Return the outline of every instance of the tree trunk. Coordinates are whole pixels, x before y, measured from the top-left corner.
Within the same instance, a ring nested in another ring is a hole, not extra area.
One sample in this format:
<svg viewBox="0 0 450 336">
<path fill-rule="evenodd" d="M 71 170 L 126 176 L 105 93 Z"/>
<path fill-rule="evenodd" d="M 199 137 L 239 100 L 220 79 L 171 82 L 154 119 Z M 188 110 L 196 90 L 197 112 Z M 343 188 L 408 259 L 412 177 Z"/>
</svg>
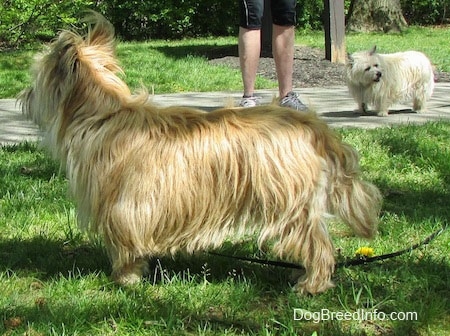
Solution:
<svg viewBox="0 0 450 336">
<path fill-rule="evenodd" d="M 352 0 L 351 2 L 347 19 L 347 31 L 366 32 L 374 32 L 378 31 L 387 32 L 400 32 L 407 27 L 407 23 L 403 16 L 401 7 L 400 0 Z"/>
</svg>

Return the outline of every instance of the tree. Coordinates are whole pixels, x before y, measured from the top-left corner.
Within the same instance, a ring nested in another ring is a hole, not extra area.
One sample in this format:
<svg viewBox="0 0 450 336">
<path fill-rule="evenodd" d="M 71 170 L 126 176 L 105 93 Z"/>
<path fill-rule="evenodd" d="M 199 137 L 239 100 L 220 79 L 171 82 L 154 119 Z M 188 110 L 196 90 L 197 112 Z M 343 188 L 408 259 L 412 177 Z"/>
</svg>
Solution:
<svg viewBox="0 0 450 336">
<path fill-rule="evenodd" d="M 403 16 L 401 7 L 400 0 L 352 0 L 350 4 L 347 20 L 347 31 L 368 32 L 380 31 L 385 32 L 400 32 L 407 27 L 407 23 Z"/>
</svg>

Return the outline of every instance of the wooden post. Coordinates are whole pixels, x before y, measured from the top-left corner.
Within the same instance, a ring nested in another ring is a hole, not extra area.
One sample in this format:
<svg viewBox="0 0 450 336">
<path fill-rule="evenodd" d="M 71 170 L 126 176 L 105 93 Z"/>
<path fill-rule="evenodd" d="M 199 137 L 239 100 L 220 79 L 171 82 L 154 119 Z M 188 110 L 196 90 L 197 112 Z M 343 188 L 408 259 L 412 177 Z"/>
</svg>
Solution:
<svg viewBox="0 0 450 336">
<path fill-rule="evenodd" d="M 272 19 L 270 3 L 270 0 L 264 0 L 264 14 L 262 19 L 261 36 L 261 55 L 268 56 L 272 56 L 272 36 L 273 32 Z"/>
<path fill-rule="evenodd" d="M 324 0 L 324 13 L 325 45 L 325 57 L 332 62 L 337 63 L 346 63 L 345 30 L 344 0 Z"/>
</svg>

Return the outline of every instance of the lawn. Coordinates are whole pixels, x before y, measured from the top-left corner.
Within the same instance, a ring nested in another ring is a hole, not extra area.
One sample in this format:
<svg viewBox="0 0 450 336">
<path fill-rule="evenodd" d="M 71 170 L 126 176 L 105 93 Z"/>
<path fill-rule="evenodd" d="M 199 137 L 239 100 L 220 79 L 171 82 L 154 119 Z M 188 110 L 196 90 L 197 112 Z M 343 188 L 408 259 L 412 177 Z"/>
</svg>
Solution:
<svg viewBox="0 0 450 336">
<path fill-rule="evenodd" d="M 146 42 L 122 42 L 118 44 L 117 55 L 126 74 L 125 80 L 131 88 L 136 89 L 143 85 L 156 93 L 218 91 L 227 90 L 242 90 L 241 74 L 238 70 L 229 68 L 223 65 L 213 65 L 208 62 L 207 55 L 218 55 L 222 52 L 236 49 L 237 37 L 221 37 L 217 38 L 188 39 L 176 41 L 154 40 Z M 448 56 L 450 41 L 449 28 L 435 28 L 413 27 L 401 34 L 349 34 L 346 38 L 346 44 L 349 52 L 368 49 L 376 44 L 379 52 L 383 53 L 414 49 L 425 52 L 430 58 L 438 70 L 450 72 L 450 60 Z M 0 98 L 13 98 L 24 88 L 29 84 L 29 78 L 28 71 L 33 55 L 40 48 L 36 48 L 32 50 L 4 51 L 0 54 Z M 324 37 L 323 32 L 306 31 L 298 31 L 296 37 L 296 43 L 320 48 L 324 48 Z M 258 76 L 256 85 L 257 89 L 276 87 L 276 83 Z"/>
<path fill-rule="evenodd" d="M 291 271 L 283 268 L 263 266 L 205 254 L 150 260 L 151 273 L 142 284 L 129 288 L 118 287 L 109 280 L 110 266 L 100 241 L 89 239 L 77 229 L 74 206 L 67 196 L 67 182 L 55 163 L 34 144 L 19 144 L 0 148 L 0 319 L 0 333 L 7 335 L 312 335 L 405 335 L 442 335 L 450 326 L 449 314 L 450 236 L 448 229 L 428 245 L 399 257 L 380 262 L 338 269 L 335 275 L 336 287 L 326 293 L 312 297 L 297 297 L 290 287 Z M 441 122 L 417 126 L 410 125 L 372 130 L 344 129 L 339 130 L 345 140 L 357 148 L 360 153 L 365 176 L 380 187 L 385 197 L 379 233 L 373 241 L 368 242 L 353 236 L 339 223 L 331 223 L 330 228 L 340 258 L 352 258 L 360 246 L 372 247 L 377 255 L 397 251 L 417 242 L 448 223 L 450 190 L 450 123 Z M 227 243 L 219 252 L 232 255 L 272 257 L 258 252 L 251 236 L 234 245 Z M 367 321 L 339 320 L 339 314 L 351 314 L 352 318 L 358 318 L 358 313 L 372 314 Z M 415 313 L 408 321 L 383 320 L 392 313 L 405 317 L 408 312 Z M 321 311 L 323 322 L 315 321 Z"/>
<path fill-rule="evenodd" d="M 318 336 L 443 335 L 450 330 L 450 230 L 445 231 L 430 243 L 414 251 L 385 261 L 337 269 L 334 278 L 336 287 L 321 295 L 299 297 L 291 290 L 292 271 L 281 267 L 265 266 L 207 254 L 187 255 L 150 260 L 150 274 L 141 284 L 128 288 L 117 286 L 109 280 L 110 265 L 100 240 L 88 237 L 77 228 L 75 207 L 68 196 L 66 179 L 56 163 L 33 142 L 0 147 L 0 312 L 0 335 L 297 335 Z M 372 248 L 377 255 L 398 251 L 420 241 L 448 223 L 450 216 L 450 122 L 433 122 L 421 126 L 407 125 L 369 130 L 347 128 L 336 131 L 360 153 L 364 176 L 382 189 L 384 200 L 378 236 L 371 241 L 355 238 L 340 222 L 330 222 L 330 228 L 339 261 L 355 257 L 355 250 L 364 246 Z M 238 90 L 241 84 L 239 71 L 208 64 L 205 54 L 235 45 L 236 38 L 118 43 L 118 55 L 127 75 L 126 80 L 134 89 L 142 85 L 155 88 L 155 93 L 212 90 Z M 429 28 L 414 28 L 402 35 L 348 35 L 347 45 L 350 52 L 377 44 L 382 51 L 396 51 L 409 46 L 426 51 L 441 70 L 450 71 L 448 56 L 448 30 Z M 12 98 L 28 84 L 27 68 L 35 50 L 3 52 L 0 56 L 0 98 Z M 253 237 L 248 236 L 234 244 L 227 242 L 217 253 L 272 259 L 270 253 L 258 251 Z M 319 33 L 299 32 L 296 43 L 322 46 L 323 36 Z M 276 84 L 259 77 L 258 88 L 271 87 Z"/>
</svg>

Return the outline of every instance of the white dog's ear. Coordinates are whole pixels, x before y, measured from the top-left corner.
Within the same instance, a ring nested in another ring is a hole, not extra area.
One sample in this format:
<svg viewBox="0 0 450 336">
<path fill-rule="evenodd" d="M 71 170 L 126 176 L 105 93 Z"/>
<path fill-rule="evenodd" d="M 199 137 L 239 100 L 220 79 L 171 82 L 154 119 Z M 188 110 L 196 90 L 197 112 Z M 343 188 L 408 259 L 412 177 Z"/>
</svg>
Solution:
<svg viewBox="0 0 450 336">
<path fill-rule="evenodd" d="M 375 44 L 369 52 L 370 57 L 371 56 L 376 53 L 376 46 Z"/>
<path fill-rule="evenodd" d="M 354 59 L 351 54 L 347 52 L 347 56 L 346 63 L 348 65 L 353 66 L 354 62 Z"/>
</svg>

